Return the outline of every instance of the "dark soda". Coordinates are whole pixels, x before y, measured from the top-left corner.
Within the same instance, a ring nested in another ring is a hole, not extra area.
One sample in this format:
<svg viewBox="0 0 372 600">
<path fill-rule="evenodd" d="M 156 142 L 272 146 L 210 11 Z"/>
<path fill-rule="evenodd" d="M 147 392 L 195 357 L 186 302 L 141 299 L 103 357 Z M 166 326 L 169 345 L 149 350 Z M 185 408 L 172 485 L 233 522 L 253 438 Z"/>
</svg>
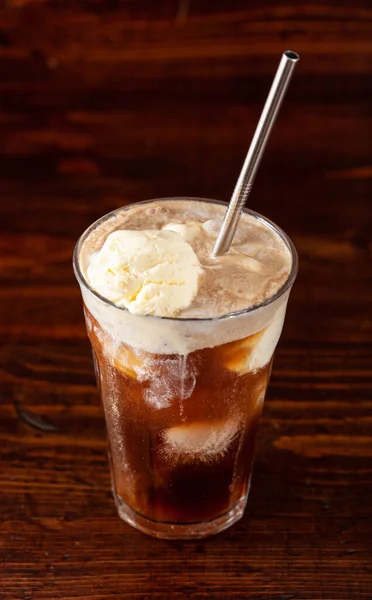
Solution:
<svg viewBox="0 0 372 600">
<path fill-rule="evenodd" d="M 256 372 L 244 372 L 244 366 L 247 356 L 261 334 L 212 348 L 200 349 L 185 356 L 175 355 L 153 354 L 121 344 L 107 356 L 107 335 L 85 306 L 88 333 L 95 357 L 97 379 L 100 387 L 107 425 L 113 489 L 119 512 L 129 509 L 133 518 L 145 519 L 156 524 L 186 525 L 212 521 L 241 505 L 244 509 L 251 473 L 255 436 L 271 369 L 271 361 Z"/>
</svg>

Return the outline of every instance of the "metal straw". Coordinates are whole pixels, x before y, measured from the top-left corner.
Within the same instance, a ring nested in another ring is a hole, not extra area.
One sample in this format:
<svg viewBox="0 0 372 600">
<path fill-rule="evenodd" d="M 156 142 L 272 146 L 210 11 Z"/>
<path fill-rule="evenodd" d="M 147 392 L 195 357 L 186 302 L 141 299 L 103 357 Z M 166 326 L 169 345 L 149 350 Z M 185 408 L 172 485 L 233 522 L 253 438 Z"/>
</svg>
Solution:
<svg viewBox="0 0 372 600">
<path fill-rule="evenodd" d="M 256 174 L 267 142 L 284 97 L 295 66 L 300 57 L 297 53 L 290 51 L 285 51 L 282 57 L 263 110 L 241 172 L 235 187 L 213 250 L 213 256 L 219 256 L 228 251 L 234 237 L 244 205 L 251 191 Z"/>
</svg>

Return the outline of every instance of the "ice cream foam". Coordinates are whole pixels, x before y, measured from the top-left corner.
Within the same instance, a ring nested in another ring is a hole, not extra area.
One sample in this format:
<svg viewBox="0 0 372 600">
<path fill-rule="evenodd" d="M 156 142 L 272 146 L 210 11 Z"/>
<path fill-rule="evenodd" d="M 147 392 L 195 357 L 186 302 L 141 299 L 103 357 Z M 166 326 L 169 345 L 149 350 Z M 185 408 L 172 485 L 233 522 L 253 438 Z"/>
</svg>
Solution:
<svg viewBox="0 0 372 600">
<path fill-rule="evenodd" d="M 188 307 L 196 295 L 198 288 L 198 278 L 202 271 L 197 257 L 192 248 L 179 233 L 172 231 L 142 230 L 118 230 L 109 234 L 100 250 L 93 255 L 87 270 L 87 276 L 91 286 L 103 296 L 121 307 L 126 307 L 131 313 L 169 317 L 175 316 L 183 309 Z"/>
<path fill-rule="evenodd" d="M 153 353 L 185 355 L 199 349 L 217 346 L 245 338 L 261 332 L 251 352 L 247 353 L 247 361 L 237 366 L 239 373 L 258 369 L 269 361 L 280 334 L 289 293 L 288 289 L 275 299 L 264 305 L 265 300 L 274 296 L 287 281 L 292 268 L 292 258 L 288 245 L 269 223 L 252 214 L 243 214 L 229 254 L 212 258 L 212 249 L 225 212 L 225 205 L 185 199 L 143 202 L 121 209 L 105 217 L 87 231 L 76 249 L 81 272 L 78 276 L 86 306 L 110 339 L 109 350 L 113 357 L 121 343 Z M 94 294 L 87 284 L 99 293 Z M 244 311 L 237 316 L 230 313 Z"/>
<path fill-rule="evenodd" d="M 291 253 L 282 238 L 269 224 L 250 214 L 243 214 L 231 248 L 227 254 L 214 258 L 212 251 L 225 211 L 225 206 L 206 202 L 178 199 L 135 204 L 109 215 L 90 229 L 80 249 L 79 260 L 81 269 L 88 283 L 102 295 L 120 306 L 126 306 L 133 314 L 151 314 L 159 316 L 176 316 L 182 318 L 214 318 L 258 305 L 277 292 L 288 278 L 292 264 Z M 170 291 L 180 292 L 178 299 L 170 300 Z M 140 290 L 137 298 L 137 290 L 142 283 L 144 288 Z M 111 262 L 114 274 L 109 273 Z"/>
<path fill-rule="evenodd" d="M 99 323 L 106 335 L 101 337 L 106 354 L 114 360 L 122 343 L 154 354 L 175 354 L 186 355 L 197 350 L 205 348 L 211 348 L 250 336 L 265 329 L 275 321 L 278 312 L 281 307 L 284 312 L 279 314 L 281 328 L 286 305 L 288 300 L 289 291 L 269 305 L 260 307 L 253 311 L 236 316 L 226 317 L 219 319 L 194 320 L 178 319 L 166 319 L 153 316 L 134 315 L 128 311 L 106 303 L 82 286 L 82 293 L 84 302 L 90 312 Z M 262 346 L 261 363 L 266 364 L 271 359 L 270 344 L 265 344 L 266 355 Z"/>
</svg>

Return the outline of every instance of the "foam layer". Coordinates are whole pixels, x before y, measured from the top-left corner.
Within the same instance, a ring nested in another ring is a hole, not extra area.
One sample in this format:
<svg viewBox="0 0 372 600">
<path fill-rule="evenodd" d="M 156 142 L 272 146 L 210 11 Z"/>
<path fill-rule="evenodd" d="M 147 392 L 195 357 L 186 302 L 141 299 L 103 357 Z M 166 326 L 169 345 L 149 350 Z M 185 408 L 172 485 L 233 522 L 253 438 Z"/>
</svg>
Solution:
<svg viewBox="0 0 372 600">
<path fill-rule="evenodd" d="M 81 289 L 84 301 L 89 311 L 99 323 L 105 335 L 101 341 L 105 348 L 105 353 L 114 360 L 120 350 L 121 343 L 156 354 L 175 354 L 186 355 L 194 351 L 204 348 L 211 348 L 250 336 L 267 328 L 275 322 L 271 330 L 273 339 L 270 344 L 267 338 L 254 362 L 256 370 L 269 362 L 282 328 L 289 291 L 275 301 L 252 312 L 233 317 L 228 317 L 217 320 L 201 320 L 164 319 L 153 316 L 144 316 L 131 314 L 126 310 L 109 305 L 95 296 L 87 289 L 82 286 Z"/>
<path fill-rule="evenodd" d="M 278 234 L 261 221 L 250 215 L 243 215 L 229 253 L 213 259 L 212 251 L 226 208 L 219 204 L 182 200 L 162 200 L 151 203 L 138 204 L 123 210 L 101 223 L 86 239 L 80 257 L 82 270 L 89 283 L 102 295 L 110 299 L 109 287 L 95 285 L 97 281 L 90 281 L 90 267 L 105 248 L 105 240 L 113 231 L 124 230 L 140 231 L 153 229 L 154 235 L 161 230 L 170 231 L 184 243 L 191 246 L 190 252 L 196 255 L 201 268 L 196 295 L 192 294 L 188 305 L 180 305 L 178 310 L 172 312 L 172 316 L 183 318 L 214 318 L 233 312 L 242 310 L 259 304 L 279 290 L 288 277 L 291 266 L 291 258 L 289 250 Z M 158 306 L 153 302 L 147 314 L 154 314 L 158 316 L 169 316 L 159 294 Z M 152 260 L 154 242 L 149 239 L 143 241 L 144 248 L 142 254 L 148 253 Z M 112 250 L 112 263 L 116 262 L 117 254 Z M 114 301 L 122 304 L 119 297 L 115 295 Z M 106 263 L 110 262 L 110 254 L 106 253 Z M 130 244 L 129 239 L 126 244 L 130 254 Z"/>
<path fill-rule="evenodd" d="M 85 278 L 93 256 L 100 250 L 108 235 L 114 231 L 125 229 L 136 231 L 152 228 L 156 230 L 172 231 L 190 245 L 202 268 L 197 295 L 189 306 L 179 311 L 178 319 L 165 319 L 155 316 L 143 316 L 107 303 L 90 292 L 83 282 L 81 286 L 84 302 L 91 313 L 99 323 L 105 335 L 102 343 L 107 346 L 106 351 L 114 361 L 122 343 L 154 354 L 176 354 L 185 355 L 198 349 L 214 347 L 260 333 L 253 346 L 246 351 L 244 361 L 230 367 L 240 374 L 254 371 L 266 365 L 270 360 L 281 332 L 289 290 L 269 304 L 237 316 L 216 317 L 255 306 L 274 294 L 285 283 L 291 268 L 291 255 L 280 236 L 267 225 L 252 216 L 244 214 L 239 227 L 230 253 L 216 259 L 211 258 L 212 249 L 225 211 L 225 206 L 203 202 L 180 200 L 164 200 L 136 205 L 111 215 L 90 232 L 79 251 L 80 266 Z"/>
</svg>

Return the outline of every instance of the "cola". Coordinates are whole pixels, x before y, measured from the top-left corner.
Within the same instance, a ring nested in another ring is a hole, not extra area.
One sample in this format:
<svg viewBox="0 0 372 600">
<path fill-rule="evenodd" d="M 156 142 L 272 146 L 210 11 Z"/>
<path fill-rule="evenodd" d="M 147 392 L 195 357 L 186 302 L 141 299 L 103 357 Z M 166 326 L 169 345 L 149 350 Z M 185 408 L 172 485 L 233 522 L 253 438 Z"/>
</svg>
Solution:
<svg viewBox="0 0 372 600">
<path fill-rule="evenodd" d="M 135 514 L 151 521 L 181 525 L 210 521 L 244 504 L 251 475 L 255 436 L 271 369 L 271 362 L 253 373 L 244 372 L 244 365 L 257 334 L 238 341 L 195 351 L 186 356 L 153 354 L 121 343 L 113 359 L 104 353 L 106 333 L 85 307 L 88 333 L 94 353 L 97 378 L 103 402 L 108 432 L 110 460 L 114 493 L 119 511 L 130 507 Z"/>
</svg>

